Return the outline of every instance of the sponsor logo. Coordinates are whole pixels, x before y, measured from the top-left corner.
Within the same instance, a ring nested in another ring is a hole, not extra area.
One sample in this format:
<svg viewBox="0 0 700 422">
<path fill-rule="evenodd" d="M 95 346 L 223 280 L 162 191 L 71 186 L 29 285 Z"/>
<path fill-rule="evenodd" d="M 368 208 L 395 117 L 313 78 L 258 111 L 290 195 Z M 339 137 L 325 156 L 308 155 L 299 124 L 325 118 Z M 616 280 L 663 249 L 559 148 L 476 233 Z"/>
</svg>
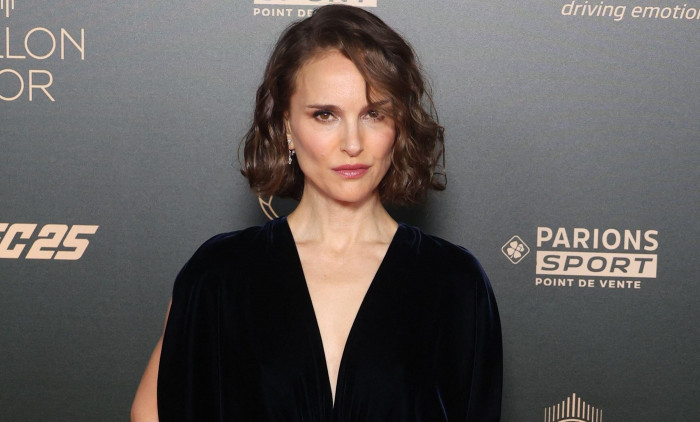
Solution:
<svg viewBox="0 0 700 422">
<path fill-rule="evenodd" d="M 52 93 L 54 80 L 53 72 L 46 69 L 22 69 L 10 67 L 10 63 L 19 65 L 23 62 L 31 62 L 33 67 L 47 59 L 58 58 L 63 61 L 70 59 L 84 61 L 86 49 L 85 28 L 68 30 L 64 28 L 50 28 L 39 26 L 18 32 L 7 25 L 0 34 L 0 101 L 7 102 L 13 102 L 25 98 L 31 102 L 40 98 L 52 102 L 57 101 Z M 4 16 L 9 19 L 11 10 L 15 9 L 15 0 L 0 0 L 0 12 L 4 11 Z"/>
<path fill-rule="evenodd" d="M 63 260 L 79 260 L 83 255 L 89 244 L 88 236 L 95 234 L 100 226 L 94 225 L 74 225 L 70 226 L 63 224 L 47 224 L 38 229 L 39 225 L 34 223 L 0 223 L 0 259 L 18 259 Z"/>
<path fill-rule="evenodd" d="M 509 259 L 511 263 L 516 264 L 520 263 L 529 253 L 530 249 L 520 237 L 516 235 L 511 238 L 508 242 L 502 246 L 501 250 L 504 255 Z"/>
<path fill-rule="evenodd" d="M 340 4 L 363 7 L 377 7 L 377 0 L 254 0 L 254 4 L 263 5 L 278 5 L 311 6 L 319 7 L 323 5 L 334 4 Z"/>
<path fill-rule="evenodd" d="M 594 407 L 584 401 L 574 393 L 561 402 L 544 409 L 544 422 L 603 422 L 603 411 Z"/>
<path fill-rule="evenodd" d="M 266 217 L 271 220 L 283 215 L 288 215 L 297 207 L 298 203 L 297 201 L 289 198 L 276 198 L 272 196 L 265 198 L 258 196 L 258 202 L 261 209 Z"/>
<path fill-rule="evenodd" d="M 273 196 L 271 196 L 266 200 L 259 196 L 258 197 L 258 201 L 261 208 L 263 212 L 269 220 L 272 220 L 279 217 L 279 216 L 275 211 L 272 205 Z"/>
<path fill-rule="evenodd" d="M 15 6 L 15 0 L 0 0 L 0 12 L 2 12 L 6 18 L 9 18 L 11 9 L 12 10 L 14 10 Z"/>
<path fill-rule="evenodd" d="M 625 229 L 621 230 L 613 228 L 601 229 L 554 227 L 540 226 L 536 230 L 535 273 L 535 285 L 550 287 L 592 287 L 641 289 L 642 280 L 657 279 L 658 261 L 657 251 L 659 246 L 658 230 Z M 518 236 L 514 236 L 500 249 L 512 264 L 519 264 L 530 254 L 530 247 Z"/>
<path fill-rule="evenodd" d="M 253 16 L 260 17 L 288 17 L 303 18 L 311 16 L 315 8 L 331 4 L 341 4 L 359 7 L 377 7 L 377 0 L 254 0 Z"/>
<path fill-rule="evenodd" d="M 675 21 L 692 20 L 700 20 L 700 9 L 693 7 L 687 7 L 687 4 L 671 6 L 636 6 L 632 7 L 630 13 L 627 13 L 628 9 L 626 5 L 606 5 L 603 0 L 598 4 L 589 4 L 588 0 L 573 0 L 564 4 L 561 9 L 561 16 L 600 19 L 611 19 L 616 22 L 622 21 L 628 16 L 632 19 L 658 19 Z"/>
</svg>

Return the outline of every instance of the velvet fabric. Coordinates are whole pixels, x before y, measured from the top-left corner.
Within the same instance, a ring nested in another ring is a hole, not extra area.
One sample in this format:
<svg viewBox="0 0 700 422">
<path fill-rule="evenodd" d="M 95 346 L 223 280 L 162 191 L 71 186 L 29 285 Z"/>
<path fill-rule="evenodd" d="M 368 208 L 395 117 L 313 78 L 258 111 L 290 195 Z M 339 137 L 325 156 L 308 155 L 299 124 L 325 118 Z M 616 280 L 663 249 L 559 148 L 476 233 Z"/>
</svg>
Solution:
<svg viewBox="0 0 700 422">
<path fill-rule="evenodd" d="M 334 403 L 332 397 L 321 337 L 294 240 L 285 217 L 262 226 L 216 236 L 205 243 L 182 269 L 174 285 L 172 304 L 163 342 L 158 381 L 158 403 L 160 422 L 187 421 L 317 421 L 321 422 L 362 421 L 483 421 L 499 421 L 502 383 L 502 352 L 499 317 L 491 287 L 478 261 L 464 249 L 401 223 L 355 317 L 341 360 Z"/>
</svg>

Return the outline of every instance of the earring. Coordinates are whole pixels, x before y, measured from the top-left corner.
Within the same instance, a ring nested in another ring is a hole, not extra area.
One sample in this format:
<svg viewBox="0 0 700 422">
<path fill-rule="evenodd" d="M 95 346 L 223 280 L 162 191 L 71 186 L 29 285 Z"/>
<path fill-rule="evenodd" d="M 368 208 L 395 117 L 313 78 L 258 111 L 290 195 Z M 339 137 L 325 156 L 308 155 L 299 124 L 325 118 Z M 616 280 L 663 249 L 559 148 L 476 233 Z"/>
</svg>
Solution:
<svg viewBox="0 0 700 422">
<path fill-rule="evenodd" d="M 291 144 L 291 138 L 288 134 L 287 138 L 288 148 L 288 164 L 291 165 L 292 163 L 292 156 L 295 155 L 295 150 L 290 148 Z"/>
</svg>

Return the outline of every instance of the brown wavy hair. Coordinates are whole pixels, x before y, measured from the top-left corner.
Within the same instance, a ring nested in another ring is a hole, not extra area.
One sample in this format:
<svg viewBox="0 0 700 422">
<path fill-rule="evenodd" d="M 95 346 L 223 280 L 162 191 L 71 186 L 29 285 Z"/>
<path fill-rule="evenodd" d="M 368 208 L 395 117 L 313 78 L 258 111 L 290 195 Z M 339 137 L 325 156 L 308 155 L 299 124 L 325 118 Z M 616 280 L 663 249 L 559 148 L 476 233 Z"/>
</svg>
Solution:
<svg viewBox="0 0 700 422">
<path fill-rule="evenodd" d="M 428 189 L 443 190 L 447 182 L 444 167 L 444 128 L 439 125 L 429 87 L 424 79 L 417 59 L 410 45 L 378 17 L 360 8 L 341 5 L 329 5 L 317 9 L 311 17 L 292 24 L 283 32 L 275 46 L 265 70 L 263 81 L 257 90 L 255 110 L 252 125 L 242 140 L 244 161 L 241 171 L 248 180 L 253 191 L 260 196 L 290 197 L 299 200 L 303 192 L 304 176 L 296 160 L 289 166 L 284 115 L 288 110 L 299 69 L 315 55 L 331 50 L 337 50 L 353 62 L 367 83 L 366 93 L 369 102 L 370 92 L 386 95 L 391 101 L 390 113 L 395 123 L 396 137 L 393 148 L 390 168 L 378 187 L 382 201 L 397 204 L 417 203 L 426 196 Z"/>
</svg>

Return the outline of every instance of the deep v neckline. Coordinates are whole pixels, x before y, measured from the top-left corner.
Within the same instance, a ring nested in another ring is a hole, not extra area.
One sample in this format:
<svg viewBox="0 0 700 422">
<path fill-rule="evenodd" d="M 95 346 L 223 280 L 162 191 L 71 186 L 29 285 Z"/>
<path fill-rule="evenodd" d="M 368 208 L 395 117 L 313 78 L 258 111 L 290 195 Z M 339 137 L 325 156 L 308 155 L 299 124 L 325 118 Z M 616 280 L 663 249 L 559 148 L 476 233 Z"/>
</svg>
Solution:
<svg viewBox="0 0 700 422">
<path fill-rule="evenodd" d="M 344 345 L 339 364 L 338 374 L 336 381 L 335 397 L 334 398 L 330 380 L 330 374 L 326 359 L 325 349 L 318 320 L 304 272 L 296 242 L 286 217 L 282 217 L 282 221 L 288 236 L 290 249 L 294 252 L 291 257 L 295 267 L 296 276 L 294 280 L 299 280 L 306 300 L 305 313 L 315 338 L 314 346 L 317 352 L 313 354 L 321 362 L 316 362 L 315 366 L 324 372 L 325 388 L 324 394 L 327 398 L 329 409 L 334 410 L 342 395 L 343 389 L 344 368 L 348 359 L 348 351 L 351 350 L 354 334 L 357 330 L 358 321 L 365 312 L 372 297 L 374 291 L 378 289 L 382 274 L 393 254 L 403 224 L 399 223 L 386 251 L 361 301 L 353 320 Z"/>
</svg>

